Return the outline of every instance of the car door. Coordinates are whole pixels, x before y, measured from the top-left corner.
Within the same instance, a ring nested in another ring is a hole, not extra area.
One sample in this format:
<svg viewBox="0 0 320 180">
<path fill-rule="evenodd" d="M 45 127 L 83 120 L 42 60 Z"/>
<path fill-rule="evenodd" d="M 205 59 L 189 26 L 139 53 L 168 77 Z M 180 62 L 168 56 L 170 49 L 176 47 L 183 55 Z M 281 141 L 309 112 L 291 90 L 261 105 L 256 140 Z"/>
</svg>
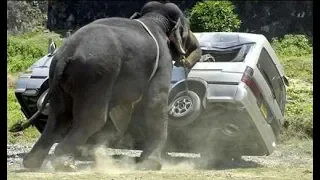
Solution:
<svg viewBox="0 0 320 180">
<path fill-rule="evenodd" d="M 284 114 L 286 94 L 285 90 L 285 86 L 282 80 L 282 77 L 279 72 L 274 62 L 273 61 L 265 48 L 262 48 L 257 65 L 257 66 L 267 83 L 272 93 L 272 97 L 276 100 L 278 106 L 283 114 Z"/>
<path fill-rule="evenodd" d="M 270 89 L 271 93 L 263 93 L 265 107 L 266 107 L 264 114 L 266 115 L 266 119 L 267 121 L 272 127 L 272 128 L 277 136 L 280 132 L 281 125 L 280 120 L 283 117 L 285 108 L 286 94 L 285 86 L 283 82 L 282 77 L 279 72 L 276 65 L 265 48 L 262 48 L 257 64 L 257 67 L 261 73 L 267 85 L 265 87 Z M 279 114 L 281 111 L 281 115 Z"/>
</svg>

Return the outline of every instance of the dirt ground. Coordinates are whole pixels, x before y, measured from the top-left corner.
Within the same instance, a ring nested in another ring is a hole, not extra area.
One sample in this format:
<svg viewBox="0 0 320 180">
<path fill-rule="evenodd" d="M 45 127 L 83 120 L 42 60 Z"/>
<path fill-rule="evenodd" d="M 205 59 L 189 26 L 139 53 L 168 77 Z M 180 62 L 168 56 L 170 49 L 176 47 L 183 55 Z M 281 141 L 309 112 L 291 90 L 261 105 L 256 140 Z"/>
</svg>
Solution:
<svg viewBox="0 0 320 180">
<path fill-rule="evenodd" d="M 196 168 L 195 162 L 198 156 L 194 154 L 170 154 L 173 158 L 169 161 L 165 162 L 161 171 L 143 171 L 135 170 L 133 165 L 130 161 L 136 152 L 126 151 L 119 153 L 125 155 L 123 159 L 116 161 L 101 155 L 96 157 L 96 163 L 90 162 L 82 162 L 78 164 L 79 172 L 56 172 L 51 168 L 44 167 L 42 170 L 35 172 L 27 172 L 21 167 L 7 164 L 8 170 L 7 179 L 11 180 L 62 179 L 71 179 L 84 180 L 105 179 L 116 180 L 120 179 L 139 180 L 158 180 L 162 179 L 173 180 L 185 180 L 225 179 L 299 179 L 312 179 L 313 175 L 313 145 L 312 140 L 296 141 L 297 140 L 278 145 L 275 152 L 269 156 L 257 157 L 249 156 L 245 156 L 239 161 L 228 165 L 222 169 L 203 170 Z"/>
</svg>

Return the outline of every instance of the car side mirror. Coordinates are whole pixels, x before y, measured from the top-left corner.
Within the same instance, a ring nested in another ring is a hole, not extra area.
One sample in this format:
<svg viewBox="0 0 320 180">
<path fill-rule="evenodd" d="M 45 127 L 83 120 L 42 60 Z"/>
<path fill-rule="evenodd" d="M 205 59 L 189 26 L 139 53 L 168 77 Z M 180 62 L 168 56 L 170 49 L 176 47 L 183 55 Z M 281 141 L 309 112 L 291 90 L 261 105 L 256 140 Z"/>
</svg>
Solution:
<svg viewBox="0 0 320 180">
<path fill-rule="evenodd" d="M 287 86 L 289 86 L 289 81 L 287 77 L 286 76 L 282 76 L 285 84 Z"/>
<path fill-rule="evenodd" d="M 49 40 L 49 41 L 48 45 L 49 43 L 48 47 L 48 53 L 51 55 L 55 52 L 56 48 L 56 44 L 55 43 L 52 39 L 51 37 Z"/>
</svg>

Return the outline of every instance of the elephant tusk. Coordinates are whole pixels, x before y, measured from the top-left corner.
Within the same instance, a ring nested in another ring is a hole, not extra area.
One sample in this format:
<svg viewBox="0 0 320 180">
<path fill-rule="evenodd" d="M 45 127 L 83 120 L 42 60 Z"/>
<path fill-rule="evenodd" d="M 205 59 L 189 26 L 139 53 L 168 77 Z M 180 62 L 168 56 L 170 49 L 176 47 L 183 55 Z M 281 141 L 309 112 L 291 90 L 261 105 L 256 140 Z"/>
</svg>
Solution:
<svg viewBox="0 0 320 180">
<path fill-rule="evenodd" d="M 186 53 L 181 44 L 180 45 L 180 51 L 184 56 Z"/>
</svg>

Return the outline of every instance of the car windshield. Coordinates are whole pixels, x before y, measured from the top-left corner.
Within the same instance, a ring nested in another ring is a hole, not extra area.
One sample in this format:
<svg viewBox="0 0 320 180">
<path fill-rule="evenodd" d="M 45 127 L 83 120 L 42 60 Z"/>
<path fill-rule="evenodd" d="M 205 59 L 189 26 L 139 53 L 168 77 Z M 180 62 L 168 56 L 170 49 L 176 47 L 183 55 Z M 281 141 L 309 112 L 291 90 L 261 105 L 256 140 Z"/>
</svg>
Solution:
<svg viewBox="0 0 320 180">
<path fill-rule="evenodd" d="M 244 44 L 239 44 L 235 46 L 226 47 L 224 48 L 219 47 L 202 48 L 202 56 L 200 60 L 200 62 L 243 62 L 246 56 L 250 49 L 254 44 L 255 43 L 246 43 Z"/>
</svg>

